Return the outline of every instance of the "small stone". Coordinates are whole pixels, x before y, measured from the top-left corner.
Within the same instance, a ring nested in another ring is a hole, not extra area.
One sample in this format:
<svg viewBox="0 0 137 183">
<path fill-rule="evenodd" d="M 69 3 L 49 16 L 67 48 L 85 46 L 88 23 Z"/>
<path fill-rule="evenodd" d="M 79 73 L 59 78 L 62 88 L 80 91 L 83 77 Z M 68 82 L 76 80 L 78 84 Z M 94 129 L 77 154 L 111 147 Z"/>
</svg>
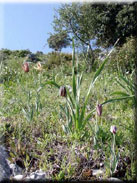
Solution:
<svg viewBox="0 0 137 183">
<path fill-rule="evenodd" d="M 22 180 L 23 179 L 23 175 L 17 175 L 13 177 L 13 179 L 20 180 Z"/>
<path fill-rule="evenodd" d="M 12 175 L 14 176 L 23 174 L 22 173 L 22 167 L 21 169 L 18 165 L 14 164 L 11 164 L 9 165 L 12 171 Z"/>
<path fill-rule="evenodd" d="M 103 167 L 105 165 L 102 163 L 100 163 L 100 167 Z"/>
<path fill-rule="evenodd" d="M 111 177 L 107 180 L 111 181 L 120 182 L 122 183 L 123 181 L 119 179 L 114 177 Z"/>
<path fill-rule="evenodd" d="M 100 169 L 93 169 L 93 174 L 92 172 L 93 176 L 97 176 L 101 174 L 104 174 L 104 171 Z"/>
<path fill-rule="evenodd" d="M 32 173 L 29 178 L 32 179 L 36 179 L 37 175 L 34 173 Z"/>
<path fill-rule="evenodd" d="M 32 172 L 29 176 L 26 177 L 27 180 L 32 179 L 38 180 L 39 179 L 45 179 L 46 175 L 46 173 L 41 170 L 37 170 L 36 172 Z"/>
</svg>

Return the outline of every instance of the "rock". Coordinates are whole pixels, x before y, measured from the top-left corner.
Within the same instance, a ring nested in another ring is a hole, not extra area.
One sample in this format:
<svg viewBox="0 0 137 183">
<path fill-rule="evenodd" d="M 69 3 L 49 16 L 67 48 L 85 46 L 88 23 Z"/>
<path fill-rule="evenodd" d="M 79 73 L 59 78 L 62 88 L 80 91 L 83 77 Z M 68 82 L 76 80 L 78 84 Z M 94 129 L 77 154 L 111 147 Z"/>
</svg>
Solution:
<svg viewBox="0 0 137 183">
<path fill-rule="evenodd" d="M 17 175 L 13 177 L 13 179 L 18 180 L 23 180 L 23 177 L 25 176 L 21 175 Z"/>
<path fill-rule="evenodd" d="M 9 179 L 11 175 L 11 170 L 8 164 L 7 159 L 7 154 L 4 147 L 2 146 L 0 146 L 0 181 L 4 180 L 5 179 Z"/>
<path fill-rule="evenodd" d="M 112 181 L 116 182 L 125 183 L 123 181 L 119 179 L 114 177 L 111 177 L 107 180 L 114 182 Z"/>
<path fill-rule="evenodd" d="M 93 172 L 92 171 L 93 176 L 96 176 L 104 174 L 104 171 L 100 169 L 94 169 L 92 170 Z"/>
<path fill-rule="evenodd" d="M 22 167 L 21 169 L 18 165 L 14 164 L 9 164 L 10 167 L 12 171 L 12 176 L 21 175 L 23 170 L 22 171 Z"/>
<path fill-rule="evenodd" d="M 32 172 L 29 176 L 26 177 L 27 180 L 32 179 L 38 180 L 43 179 L 47 178 L 46 177 L 46 173 L 41 170 L 37 170 L 36 172 Z"/>
</svg>

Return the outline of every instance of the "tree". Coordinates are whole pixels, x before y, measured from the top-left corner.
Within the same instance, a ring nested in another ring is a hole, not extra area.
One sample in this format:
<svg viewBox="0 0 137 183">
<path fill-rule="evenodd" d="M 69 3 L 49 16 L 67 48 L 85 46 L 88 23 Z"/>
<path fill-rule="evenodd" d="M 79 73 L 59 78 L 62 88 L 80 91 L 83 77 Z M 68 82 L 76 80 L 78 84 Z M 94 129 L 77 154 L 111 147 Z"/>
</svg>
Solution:
<svg viewBox="0 0 137 183">
<path fill-rule="evenodd" d="M 133 3 L 129 4 L 120 4 L 116 3 L 110 4 L 111 3 L 105 4 L 82 3 L 72 3 L 70 4 L 64 4 L 56 10 L 56 15 L 54 16 L 53 27 L 54 31 L 59 33 L 60 31 L 64 30 L 68 35 L 73 36 L 75 37 L 76 41 L 78 40 L 79 41 L 83 44 L 88 46 L 90 51 L 91 61 L 90 65 L 93 65 L 95 59 L 94 58 L 93 49 L 91 45 L 91 40 L 96 40 L 96 45 L 101 47 L 108 48 L 114 45 L 118 38 L 120 38 L 119 42 L 119 46 L 121 46 L 126 42 L 126 38 L 131 36 L 135 36 L 137 28 L 137 24 L 136 21 L 134 4 Z"/>
<path fill-rule="evenodd" d="M 95 21 L 93 15 L 89 21 L 88 15 L 90 14 L 89 10 L 90 10 L 89 8 L 85 9 L 88 11 L 85 11 L 84 6 L 82 8 L 82 4 L 80 3 L 73 3 L 71 4 L 64 4 L 56 11 L 57 15 L 55 15 L 53 23 L 53 27 L 55 31 L 55 32 L 59 32 L 62 30 L 63 30 L 72 37 L 74 36 L 76 42 L 77 40 L 78 44 L 81 43 L 82 45 L 86 45 L 87 48 L 88 46 L 88 54 L 87 61 L 89 69 L 87 70 L 91 71 L 92 67 L 92 66 L 94 63 L 95 58 L 93 52 L 93 50 L 89 41 L 93 39 L 93 37 L 91 33 L 91 24 L 88 22 L 93 21 L 91 22 Z M 88 5 L 84 4 L 86 6 Z"/>
<path fill-rule="evenodd" d="M 102 8 L 98 7 L 100 14 L 99 12 L 99 16 L 97 19 L 97 25 L 98 23 L 97 30 L 97 35 L 96 33 L 97 39 L 97 44 L 98 44 L 104 47 L 109 47 L 113 45 L 118 38 L 120 38 L 119 42 L 119 46 L 122 46 L 126 41 L 127 37 L 134 36 L 136 35 L 137 25 L 135 13 L 135 8 L 133 3 L 129 4 L 109 4 L 103 7 Z"/>
<path fill-rule="evenodd" d="M 59 32 L 61 33 L 51 34 L 50 35 L 50 36 L 47 40 L 50 48 L 54 49 L 56 51 L 61 51 L 61 49 L 66 47 L 70 44 L 70 40 L 68 34 L 65 32 Z"/>
<path fill-rule="evenodd" d="M 114 44 L 119 37 L 120 39 L 119 44 L 121 45 L 125 42 L 127 37 L 134 36 L 135 36 L 137 28 L 137 24 L 136 21 L 134 4 L 133 3 L 129 4 L 120 4 L 116 3 L 110 4 L 102 4 L 82 3 L 74 3 L 70 4 L 63 4 L 60 8 L 56 10 L 56 15 L 54 16 L 53 27 L 55 31 L 55 32 L 59 32 L 62 30 L 64 30 L 69 34 L 75 35 L 77 39 L 88 44 L 91 40 L 96 39 L 96 44 L 100 46 L 107 47 L 114 45 Z"/>
</svg>

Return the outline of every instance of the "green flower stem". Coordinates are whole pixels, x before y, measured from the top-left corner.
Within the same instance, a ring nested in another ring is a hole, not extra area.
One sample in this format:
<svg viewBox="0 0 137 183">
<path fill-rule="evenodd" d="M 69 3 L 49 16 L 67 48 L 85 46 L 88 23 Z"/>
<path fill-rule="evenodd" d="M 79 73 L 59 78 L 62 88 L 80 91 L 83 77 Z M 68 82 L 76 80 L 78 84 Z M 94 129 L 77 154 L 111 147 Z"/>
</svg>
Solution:
<svg viewBox="0 0 137 183">
<path fill-rule="evenodd" d="M 113 137 L 112 146 L 111 151 L 112 149 L 111 155 L 112 159 L 110 159 L 110 171 L 111 177 L 116 169 L 118 160 L 115 153 L 115 145 L 116 141 L 115 140 L 115 135 L 117 135 L 113 133 Z"/>
<path fill-rule="evenodd" d="M 113 141 L 112 150 L 115 157 L 115 134 L 113 132 Z M 114 157 L 113 156 L 113 158 L 114 158 Z"/>
</svg>

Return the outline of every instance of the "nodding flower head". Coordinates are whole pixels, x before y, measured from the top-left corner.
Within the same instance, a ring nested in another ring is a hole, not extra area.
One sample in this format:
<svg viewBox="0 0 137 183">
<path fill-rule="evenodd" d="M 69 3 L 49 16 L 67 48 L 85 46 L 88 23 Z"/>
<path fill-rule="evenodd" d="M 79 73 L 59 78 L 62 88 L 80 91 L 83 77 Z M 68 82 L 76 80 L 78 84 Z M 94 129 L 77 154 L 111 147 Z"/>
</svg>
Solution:
<svg viewBox="0 0 137 183">
<path fill-rule="evenodd" d="M 38 66 L 33 68 L 37 70 L 40 71 L 42 70 L 42 66 L 40 62 L 38 62 L 37 65 Z"/>
<path fill-rule="evenodd" d="M 102 113 L 102 105 L 100 104 L 98 104 L 96 108 L 97 113 L 100 117 Z"/>
<path fill-rule="evenodd" d="M 24 71 L 25 72 L 29 72 L 29 64 L 26 62 L 25 62 L 22 67 Z"/>
<path fill-rule="evenodd" d="M 67 96 L 67 92 L 65 86 L 61 86 L 59 90 L 59 95 L 63 97 L 66 97 Z"/>
<path fill-rule="evenodd" d="M 113 125 L 113 126 L 110 127 L 110 132 L 113 132 L 111 133 L 116 134 L 117 128 L 117 127 Z"/>
</svg>

